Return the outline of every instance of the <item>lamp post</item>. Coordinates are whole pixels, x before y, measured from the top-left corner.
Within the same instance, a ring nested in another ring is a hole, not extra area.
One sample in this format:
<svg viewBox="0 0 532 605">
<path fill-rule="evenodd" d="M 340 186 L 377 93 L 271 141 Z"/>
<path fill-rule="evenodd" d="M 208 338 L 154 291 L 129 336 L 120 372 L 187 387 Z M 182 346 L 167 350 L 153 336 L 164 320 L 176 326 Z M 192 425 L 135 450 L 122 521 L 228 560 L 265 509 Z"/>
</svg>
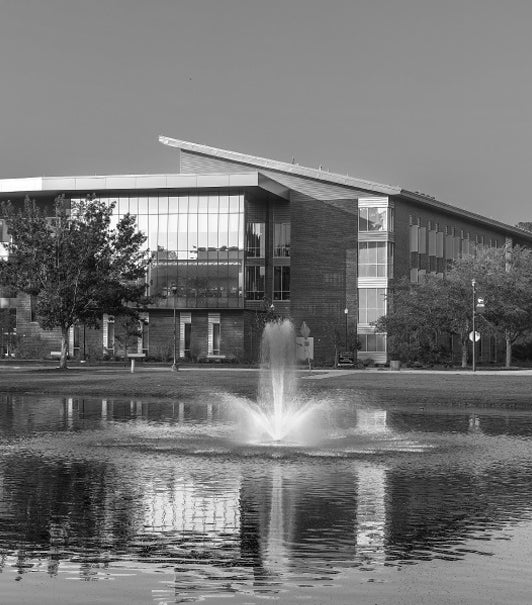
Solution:
<svg viewBox="0 0 532 605">
<path fill-rule="evenodd" d="M 345 309 L 344 307 L 345 323 L 345 347 L 346 353 L 348 350 L 348 314 L 349 312 L 347 306 Z"/>
<path fill-rule="evenodd" d="M 476 336 L 475 323 L 476 301 L 476 280 L 473 278 L 471 282 L 472 288 L 472 371 L 475 372 L 476 370 Z"/>
<path fill-rule="evenodd" d="M 176 301 L 177 287 L 174 283 L 171 288 L 172 293 L 173 297 L 173 363 L 170 369 L 174 372 L 178 370 L 177 359 L 177 334 L 176 311 Z"/>
</svg>

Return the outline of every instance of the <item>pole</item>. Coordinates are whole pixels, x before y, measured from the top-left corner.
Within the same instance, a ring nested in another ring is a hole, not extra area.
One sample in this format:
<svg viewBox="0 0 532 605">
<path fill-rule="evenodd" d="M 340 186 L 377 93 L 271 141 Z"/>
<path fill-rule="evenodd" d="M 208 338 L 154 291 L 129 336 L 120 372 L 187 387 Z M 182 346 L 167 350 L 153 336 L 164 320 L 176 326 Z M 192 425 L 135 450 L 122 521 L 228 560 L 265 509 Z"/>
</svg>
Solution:
<svg viewBox="0 0 532 605">
<path fill-rule="evenodd" d="M 472 371 L 475 372 L 476 370 L 476 335 L 475 326 L 476 288 L 476 282 L 474 278 L 472 281 L 472 343 Z"/>
<path fill-rule="evenodd" d="M 173 286 L 172 290 L 173 296 L 173 363 L 170 369 L 174 372 L 178 370 L 177 361 L 177 334 L 176 311 L 176 298 L 177 288 Z"/>
<path fill-rule="evenodd" d="M 348 349 L 348 309 L 347 306 L 344 310 L 345 320 L 345 350 L 347 353 Z"/>
</svg>

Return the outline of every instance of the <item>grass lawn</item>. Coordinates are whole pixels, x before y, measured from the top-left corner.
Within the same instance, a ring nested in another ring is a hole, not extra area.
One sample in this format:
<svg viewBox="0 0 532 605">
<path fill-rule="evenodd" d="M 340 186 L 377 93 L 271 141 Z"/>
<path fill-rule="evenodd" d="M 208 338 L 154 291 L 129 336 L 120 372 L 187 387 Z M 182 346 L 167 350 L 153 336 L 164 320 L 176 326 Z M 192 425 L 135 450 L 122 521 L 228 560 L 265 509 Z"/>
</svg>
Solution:
<svg viewBox="0 0 532 605">
<path fill-rule="evenodd" d="M 143 365 L 132 375 L 126 367 L 95 367 L 73 368 L 66 371 L 60 371 L 54 368 L 23 367 L 19 369 L 13 369 L 6 366 L 0 367 L 0 392 L 7 393 L 77 396 L 96 396 L 120 398 L 137 398 L 147 400 L 162 399 L 195 398 L 219 392 L 225 392 L 252 397 L 256 395 L 259 373 L 255 371 L 242 369 L 206 368 L 190 369 L 174 372 L 166 368 Z M 300 389 L 307 395 L 333 395 L 336 390 L 349 390 L 373 393 L 381 402 L 419 405 L 441 405 L 494 406 L 532 408 L 532 376 L 498 372 L 488 375 L 464 373 L 434 373 L 428 372 L 410 373 L 362 370 L 345 373 L 332 371 L 326 375 L 301 373 Z"/>
</svg>

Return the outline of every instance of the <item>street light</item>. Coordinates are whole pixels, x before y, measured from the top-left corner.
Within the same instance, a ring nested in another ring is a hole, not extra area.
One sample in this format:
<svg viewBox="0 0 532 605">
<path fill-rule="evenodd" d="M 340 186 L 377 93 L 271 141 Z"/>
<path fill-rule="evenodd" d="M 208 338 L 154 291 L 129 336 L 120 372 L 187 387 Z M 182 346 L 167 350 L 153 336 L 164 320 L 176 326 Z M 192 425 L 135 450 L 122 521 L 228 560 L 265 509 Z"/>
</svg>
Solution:
<svg viewBox="0 0 532 605">
<path fill-rule="evenodd" d="M 177 334 L 176 311 L 176 301 L 177 287 L 174 283 L 171 287 L 173 298 L 173 363 L 170 369 L 174 372 L 178 370 L 177 359 Z"/>
<path fill-rule="evenodd" d="M 472 288 L 472 371 L 475 372 L 476 370 L 476 336 L 475 323 L 476 301 L 476 280 L 473 278 L 471 282 Z"/>
<path fill-rule="evenodd" d="M 345 323 L 345 349 L 347 352 L 348 348 L 348 314 L 349 312 L 347 306 L 345 309 L 344 307 Z"/>
</svg>

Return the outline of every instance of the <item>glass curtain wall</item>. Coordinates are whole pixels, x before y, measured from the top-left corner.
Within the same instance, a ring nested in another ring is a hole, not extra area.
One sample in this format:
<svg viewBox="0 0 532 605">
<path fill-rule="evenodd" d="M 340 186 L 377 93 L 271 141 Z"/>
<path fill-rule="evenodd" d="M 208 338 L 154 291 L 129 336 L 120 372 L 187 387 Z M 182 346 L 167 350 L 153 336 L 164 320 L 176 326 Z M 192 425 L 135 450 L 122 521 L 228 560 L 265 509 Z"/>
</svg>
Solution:
<svg viewBox="0 0 532 605">
<path fill-rule="evenodd" d="M 176 307 L 200 307 L 233 308 L 243 306 L 244 222 L 244 194 L 220 191 L 200 193 L 138 193 L 126 195 L 100 197 L 100 199 L 115 203 L 114 222 L 128 212 L 136 216 L 137 227 L 148 237 L 145 246 L 150 252 L 152 261 L 149 270 L 148 279 L 155 306 L 172 307 L 175 301 Z"/>
</svg>

